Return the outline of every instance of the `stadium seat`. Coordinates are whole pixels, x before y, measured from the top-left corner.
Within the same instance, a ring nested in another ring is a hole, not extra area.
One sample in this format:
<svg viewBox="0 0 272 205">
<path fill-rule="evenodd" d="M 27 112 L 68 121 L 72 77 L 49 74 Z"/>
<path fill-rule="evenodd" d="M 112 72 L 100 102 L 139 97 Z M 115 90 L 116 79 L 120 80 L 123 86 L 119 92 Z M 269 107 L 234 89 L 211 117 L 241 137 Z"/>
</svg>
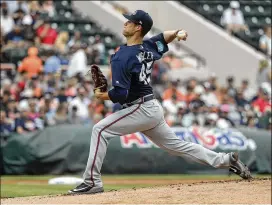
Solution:
<svg viewBox="0 0 272 205">
<path fill-rule="evenodd" d="M 240 0 L 240 8 L 244 15 L 245 21 L 248 26 L 250 31 L 246 34 L 245 32 L 234 35 L 237 37 L 254 47 L 254 48 L 259 49 L 258 46 L 259 39 L 263 32 L 263 28 L 268 25 L 271 25 L 271 0 L 256 1 L 254 0 Z M 180 3 L 198 13 L 218 26 L 223 27 L 220 22 L 220 20 L 224 10 L 229 7 L 230 0 L 221 1 L 215 0 L 216 1 L 202 0 L 198 1 L 184 0 L 179 0 Z"/>
</svg>

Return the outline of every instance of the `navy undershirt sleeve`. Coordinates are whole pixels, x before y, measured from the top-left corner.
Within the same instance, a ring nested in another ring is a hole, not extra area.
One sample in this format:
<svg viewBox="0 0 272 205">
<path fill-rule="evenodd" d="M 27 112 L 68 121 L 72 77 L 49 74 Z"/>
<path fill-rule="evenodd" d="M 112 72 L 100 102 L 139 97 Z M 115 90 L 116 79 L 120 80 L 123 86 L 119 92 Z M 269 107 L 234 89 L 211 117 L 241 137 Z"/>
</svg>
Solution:
<svg viewBox="0 0 272 205">
<path fill-rule="evenodd" d="M 163 33 L 161 33 L 157 35 L 150 38 L 150 39 L 144 41 L 148 44 L 148 45 L 154 48 L 158 53 L 163 54 L 167 52 L 169 50 L 167 42 L 165 41 Z"/>
<path fill-rule="evenodd" d="M 114 88 L 108 91 L 108 94 L 110 99 L 113 103 L 117 103 L 117 102 L 121 104 L 125 104 L 124 103 L 127 98 L 128 94 L 128 90 L 124 88 L 116 86 L 114 86 Z"/>
</svg>

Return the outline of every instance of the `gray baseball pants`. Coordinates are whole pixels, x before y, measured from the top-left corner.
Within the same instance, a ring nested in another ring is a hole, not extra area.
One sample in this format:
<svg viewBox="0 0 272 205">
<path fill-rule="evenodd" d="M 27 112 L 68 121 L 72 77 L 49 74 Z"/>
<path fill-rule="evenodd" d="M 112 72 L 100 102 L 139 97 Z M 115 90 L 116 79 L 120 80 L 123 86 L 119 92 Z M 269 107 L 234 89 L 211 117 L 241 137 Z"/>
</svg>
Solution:
<svg viewBox="0 0 272 205">
<path fill-rule="evenodd" d="M 189 142 L 184 141 L 178 138 L 168 125 L 164 119 L 164 115 L 163 108 L 157 100 L 154 99 L 140 104 L 136 104 L 121 110 L 110 115 L 94 125 L 92 132 L 89 156 L 85 172 L 83 176 L 85 183 L 92 186 L 102 187 L 103 185 L 100 172 L 107 148 L 109 139 L 118 136 L 120 136 L 137 132 L 141 132 L 149 138 L 154 143 L 171 154 L 179 156 L 196 161 L 196 162 L 210 165 L 216 168 L 228 168 L 230 163 L 230 155 L 225 153 L 217 153 L 203 147 L 203 146 Z"/>
</svg>

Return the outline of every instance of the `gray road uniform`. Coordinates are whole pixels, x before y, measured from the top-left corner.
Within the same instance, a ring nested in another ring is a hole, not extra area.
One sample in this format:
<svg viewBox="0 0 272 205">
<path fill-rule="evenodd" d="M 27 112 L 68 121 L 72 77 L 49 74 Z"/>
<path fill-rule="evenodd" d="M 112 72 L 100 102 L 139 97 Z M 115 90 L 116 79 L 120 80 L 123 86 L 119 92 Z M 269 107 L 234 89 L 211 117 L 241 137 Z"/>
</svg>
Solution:
<svg viewBox="0 0 272 205">
<path fill-rule="evenodd" d="M 200 163 L 209 165 L 216 168 L 225 168 L 229 169 L 233 162 L 238 163 L 238 157 L 230 153 L 217 153 L 205 148 L 199 144 L 183 141 L 179 139 L 167 124 L 164 118 L 164 114 L 162 106 L 154 97 L 150 81 L 153 63 L 157 60 L 161 58 L 164 53 L 168 51 L 168 46 L 162 33 L 147 40 L 144 40 L 142 44 L 130 46 L 123 45 L 111 58 L 112 76 L 113 87 L 117 86 L 129 91 L 125 102 L 122 102 L 124 109 L 113 113 L 94 125 L 91 137 L 90 152 L 84 176 L 84 183 L 73 190 L 69 191 L 72 193 L 88 193 L 101 192 L 103 186 L 100 172 L 107 149 L 108 143 L 111 138 L 137 132 L 141 132 L 147 136 L 151 141 L 166 151 L 174 155 L 183 157 Z M 239 165 L 235 165 L 237 169 Z M 241 167 L 237 172 L 241 171 Z"/>
</svg>

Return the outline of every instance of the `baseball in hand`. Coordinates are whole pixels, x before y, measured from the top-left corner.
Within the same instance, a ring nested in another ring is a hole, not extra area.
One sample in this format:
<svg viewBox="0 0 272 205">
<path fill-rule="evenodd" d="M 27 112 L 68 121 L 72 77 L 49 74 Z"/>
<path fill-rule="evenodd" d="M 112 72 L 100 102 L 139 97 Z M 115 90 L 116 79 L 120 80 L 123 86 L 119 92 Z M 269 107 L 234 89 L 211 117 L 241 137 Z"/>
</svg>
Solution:
<svg viewBox="0 0 272 205">
<path fill-rule="evenodd" d="M 186 40 L 187 34 L 188 33 L 184 30 L 182 30 L 178 32 L 176 36 L 177 36 L 178 40 Z"/>
</svg>

